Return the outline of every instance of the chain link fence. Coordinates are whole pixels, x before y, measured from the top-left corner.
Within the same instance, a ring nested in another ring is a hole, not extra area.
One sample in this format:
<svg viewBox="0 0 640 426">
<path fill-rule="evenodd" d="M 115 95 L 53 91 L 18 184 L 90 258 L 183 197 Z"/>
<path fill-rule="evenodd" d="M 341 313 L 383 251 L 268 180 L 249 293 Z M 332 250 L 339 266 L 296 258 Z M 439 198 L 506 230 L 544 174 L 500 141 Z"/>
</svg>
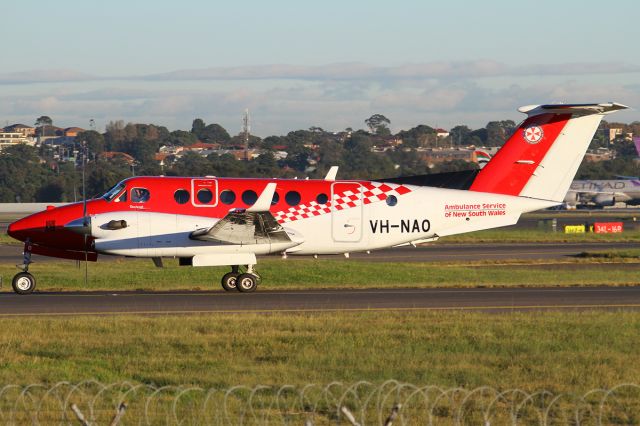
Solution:
<svg viewBox="0 0 640 426">
<path fill-rule="evenodd" d="M 224 389 L 204 388 L 193 386 L 154 386 L 124 382 L 105 384 L 93 380 L 78 383 L 32 384 L 27 386 L 7 385 L 0 389 L 0 423 L 7 425 L 303 425 L 496 425 L 566 424 L 585 425 L 640 424 L 640 386 L 635 384 L 621 384 L 610 389 L 595 389 L 583 394 L 556 393 L 545 390 L 530 392 L 520 389 L 497 389 L 490 387 L 480 387 L 473 389 L 421 386 L 393 381 L 376 384 L 364 381 L 350 384 L 336 382 L 324 385 L 309 384 L 302 386 L 236 386 Z"/>
</svg>

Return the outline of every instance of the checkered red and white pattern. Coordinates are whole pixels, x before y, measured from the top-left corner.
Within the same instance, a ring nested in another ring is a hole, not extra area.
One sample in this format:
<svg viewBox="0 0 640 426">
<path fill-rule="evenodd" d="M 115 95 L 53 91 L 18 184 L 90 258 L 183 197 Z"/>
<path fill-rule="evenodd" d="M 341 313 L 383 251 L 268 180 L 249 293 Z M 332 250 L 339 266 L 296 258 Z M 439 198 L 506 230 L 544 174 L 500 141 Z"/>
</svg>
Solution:
<svg viewBox="0 0 640 426">
<path fill-rule="evenodd" d="M 278 222 L 284 223 L 317 216 L 330 213 L 333 209 L 337 211 L 346 209 L 356 207 L 364 203 L 365 205 L 386 200 L 389 195 L 400 196 L 412 191 L 405 186 L 401 185 L 373 182 L 361 183 L 361 194 L 357 194 L 350 190 L 334 194 L 333 199 L 324 204 L 319 204 L 315 201 L 312 201 L 308 204 L 301 204 L 282 211 L 277 212 L 274 216 Z"/>
</svg>

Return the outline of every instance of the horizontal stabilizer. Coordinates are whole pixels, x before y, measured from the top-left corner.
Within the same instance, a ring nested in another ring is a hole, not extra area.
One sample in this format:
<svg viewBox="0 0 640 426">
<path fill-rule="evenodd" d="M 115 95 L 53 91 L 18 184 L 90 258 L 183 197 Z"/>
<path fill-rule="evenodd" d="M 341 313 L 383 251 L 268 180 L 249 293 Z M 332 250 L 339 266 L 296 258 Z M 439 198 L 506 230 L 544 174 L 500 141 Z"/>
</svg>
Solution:
<svg viewBox="0 0 640 426">
<path fill-rule="evenodd" d="M 627 109 L 630 107 L 614 102 L 608 103 L 576 104 L 559 104 L 533 105 L 525 106 L 518 108 L 519 112 L 525 113 L 531 116 L 537 113 L 552 113 L 591 114 L 608 114 L 620 110 Z"/>
</svg>

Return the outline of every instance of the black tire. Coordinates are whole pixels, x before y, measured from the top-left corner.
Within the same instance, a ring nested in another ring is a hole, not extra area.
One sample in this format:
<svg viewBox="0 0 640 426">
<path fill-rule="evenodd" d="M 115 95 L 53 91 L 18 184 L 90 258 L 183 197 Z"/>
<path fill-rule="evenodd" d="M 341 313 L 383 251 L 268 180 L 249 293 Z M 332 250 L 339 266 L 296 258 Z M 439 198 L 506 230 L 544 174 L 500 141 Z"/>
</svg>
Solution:
<svg viewBox="0 0 640 426">
<path fill-rule="evenodd" d="M 239 274 L 237 273 L 231 272 L 226 274 L 222 277 L 221 282 L 222 288 L 226 291 L 235 291 L 237 290 L 236 285 L 236 280 Z"/>
<path fill-rule="evenodd" d="M 245 293 L 253 292 L 256 290 L 258 282 L 256 276 L 252 274 L 244 273 L 237 276 L 236 282 L 236 286 L 238 291 Z"/>
<path fill-rule="evenodd" d="M 33 292 L 36 286 L 36 281 L 33 275 L 27 272 L 22 272 L 17 274 L 13 277 L 12 284 L 13 290 L 18 294 L 24 295 L 29 294 Z"/>
</svg>

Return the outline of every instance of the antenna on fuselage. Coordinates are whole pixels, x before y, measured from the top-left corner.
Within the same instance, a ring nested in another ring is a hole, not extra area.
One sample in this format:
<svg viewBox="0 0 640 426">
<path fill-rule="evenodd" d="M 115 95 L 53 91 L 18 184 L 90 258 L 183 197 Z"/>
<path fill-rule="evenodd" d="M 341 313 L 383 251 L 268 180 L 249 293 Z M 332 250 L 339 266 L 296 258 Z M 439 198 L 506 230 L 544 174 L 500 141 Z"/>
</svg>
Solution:
<svg viewBox="0 0 640 426">
<path fill-rule="evenodd" d="M 331 166 L 324 179 L 324 180 L 329 181 L 334 181 L 336 178 L 339 166 Z"/>
</svg>

